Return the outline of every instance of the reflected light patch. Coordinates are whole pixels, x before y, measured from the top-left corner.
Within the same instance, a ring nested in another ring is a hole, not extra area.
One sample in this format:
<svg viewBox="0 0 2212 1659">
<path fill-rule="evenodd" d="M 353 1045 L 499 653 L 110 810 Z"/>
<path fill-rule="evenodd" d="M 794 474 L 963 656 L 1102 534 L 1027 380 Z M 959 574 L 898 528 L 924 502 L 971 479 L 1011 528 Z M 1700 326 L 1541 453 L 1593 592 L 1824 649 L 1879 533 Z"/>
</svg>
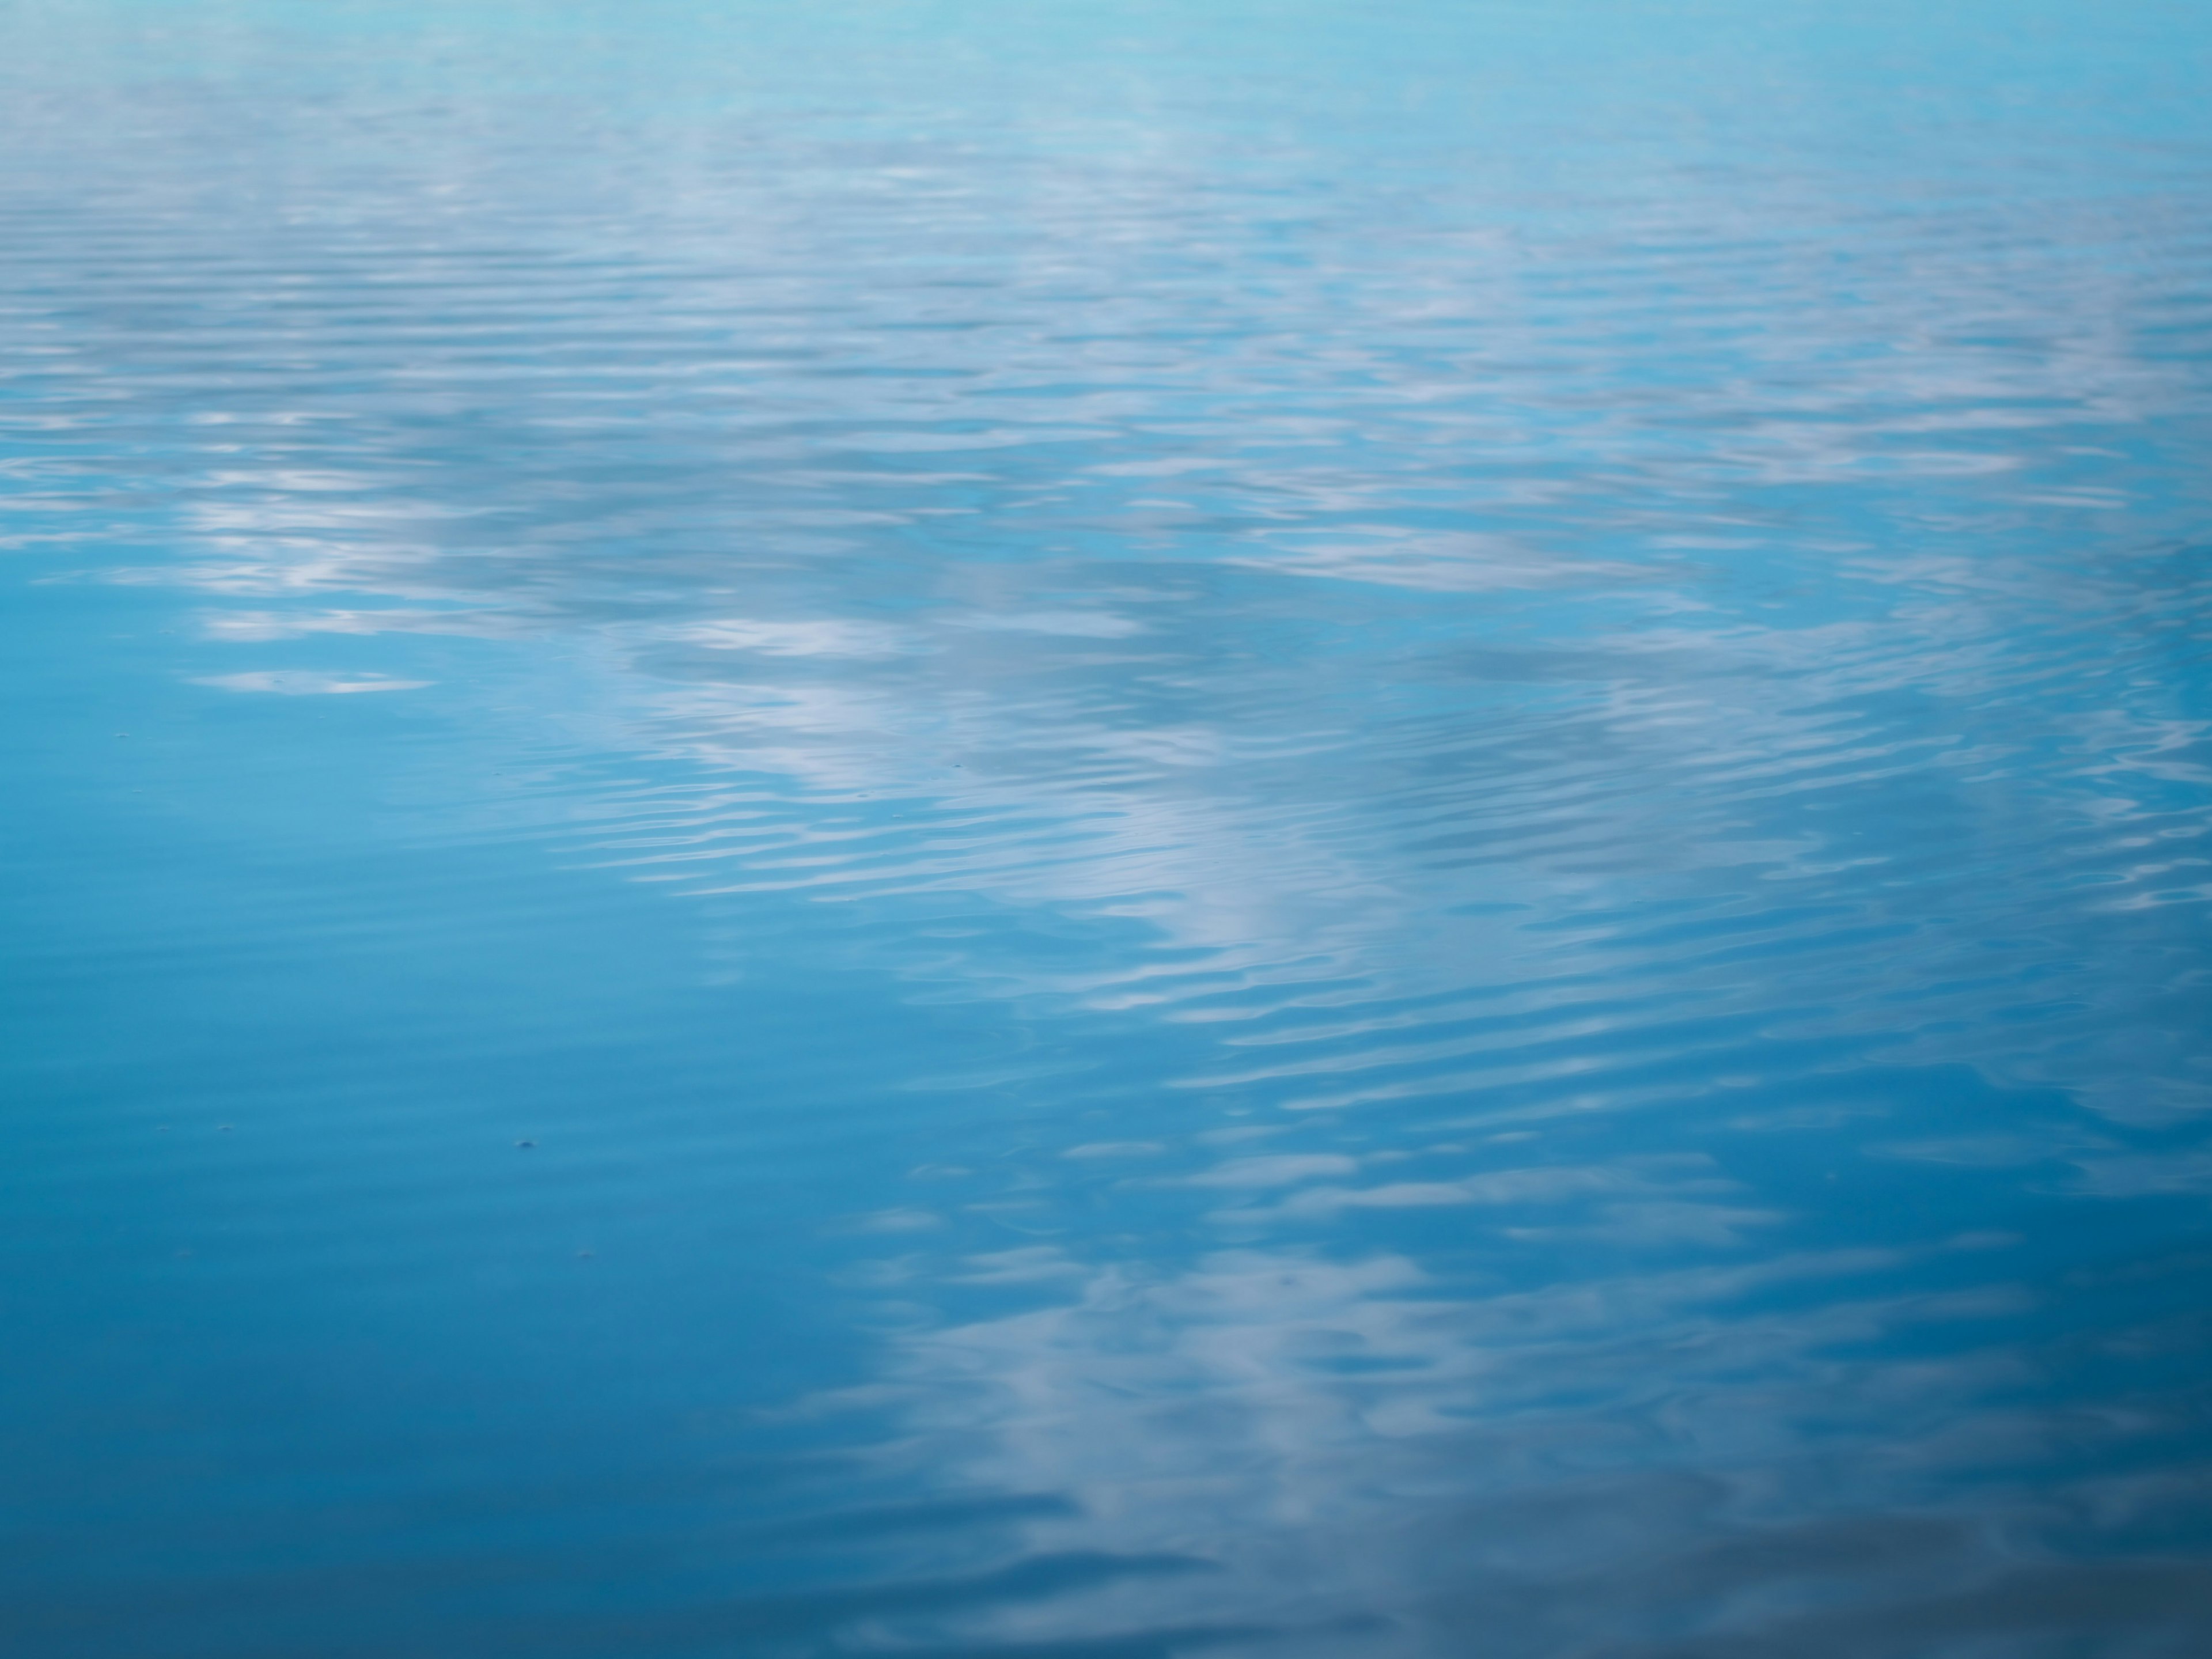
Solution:
<svg viewBox="0 0 2212 1659">
<path fill-rule="evenodd" d="M 307 671 L 256 671 L 192 678 L 190 683 L 231 691 L 267 693 L 289 696 L 333 695 L 413 690 L 433 685 L 432 681 L 396 678 L 375 674 L 349 675 Z"/>
</svg>

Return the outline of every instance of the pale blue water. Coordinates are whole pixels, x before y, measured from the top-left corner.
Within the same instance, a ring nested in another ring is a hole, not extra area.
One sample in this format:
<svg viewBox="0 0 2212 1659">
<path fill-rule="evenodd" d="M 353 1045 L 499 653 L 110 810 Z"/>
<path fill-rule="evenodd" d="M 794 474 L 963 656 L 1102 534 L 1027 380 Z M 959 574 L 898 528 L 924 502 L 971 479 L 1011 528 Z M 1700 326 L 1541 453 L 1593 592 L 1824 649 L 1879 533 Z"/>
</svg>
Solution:
<svg viewBox="0 0 2212 1659">
<path fill-rule="evenodd" d="M 9 0 L 0 9 L 0 477 L 5 477 L 5 1272 L 0 1648 L 35 1659 L 2181 1659 L 2212 1651 L 2212 10 L 2187 3 L 1224 0 Z"/>
</svg>

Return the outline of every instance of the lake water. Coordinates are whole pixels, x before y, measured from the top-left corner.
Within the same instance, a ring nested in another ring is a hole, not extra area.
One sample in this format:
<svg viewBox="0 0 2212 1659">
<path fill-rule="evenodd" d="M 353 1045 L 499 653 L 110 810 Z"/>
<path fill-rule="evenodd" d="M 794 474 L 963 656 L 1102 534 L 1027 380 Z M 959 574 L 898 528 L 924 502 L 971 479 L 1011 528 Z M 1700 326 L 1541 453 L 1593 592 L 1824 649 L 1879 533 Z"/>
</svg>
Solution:
<svg viewBox="0 0 2212 1659">
<path fill-rule="evenodd" d="M 0 449 L 5 766 L 1 1646 L 27 1659 L 2195 1659 L 2212 1630 L 2212 9 L 2182 3 L 1503 0 L 10 0 L 0 8 Z"/>
</svg>

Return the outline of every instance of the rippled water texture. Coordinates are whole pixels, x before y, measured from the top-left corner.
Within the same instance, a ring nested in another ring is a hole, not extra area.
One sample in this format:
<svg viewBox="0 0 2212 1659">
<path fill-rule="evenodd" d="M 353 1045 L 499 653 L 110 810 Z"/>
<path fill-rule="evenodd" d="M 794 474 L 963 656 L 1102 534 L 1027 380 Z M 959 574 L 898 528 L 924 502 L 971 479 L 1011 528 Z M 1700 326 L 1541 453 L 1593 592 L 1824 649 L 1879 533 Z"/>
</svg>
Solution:
<svg viewBox="0 0 2212 1659">
<path fill-rule="evenodd" d="M 0 6 L 0 475 L 5 484 L 7 1000 L 0 1646 L 29 1659 L 2191 1659 L 2212 1650 L 2212 1060 L 2204 925 L 2212 883 L 2212 9 L 2190 3 L 1414 0 L 9 0 Z"/>
</svg>

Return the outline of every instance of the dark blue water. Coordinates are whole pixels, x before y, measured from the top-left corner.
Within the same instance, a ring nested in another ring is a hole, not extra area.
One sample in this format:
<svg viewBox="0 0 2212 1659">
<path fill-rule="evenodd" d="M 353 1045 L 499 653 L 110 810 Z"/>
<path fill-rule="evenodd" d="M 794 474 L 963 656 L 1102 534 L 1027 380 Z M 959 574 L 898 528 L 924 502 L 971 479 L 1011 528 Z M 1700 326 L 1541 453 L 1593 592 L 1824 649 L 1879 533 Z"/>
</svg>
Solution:
<svg viewBox="0 0 2212 1659">
<path fill-rule="evenodd" d="M 0 7 L 0 602 L 5 623 L 0 1649 L 33 1659 L 2195 1659 L 2212 1626 L 2212 10 L 2182 3 L 1503 0 L 9 0 Z"/>
</svg>

